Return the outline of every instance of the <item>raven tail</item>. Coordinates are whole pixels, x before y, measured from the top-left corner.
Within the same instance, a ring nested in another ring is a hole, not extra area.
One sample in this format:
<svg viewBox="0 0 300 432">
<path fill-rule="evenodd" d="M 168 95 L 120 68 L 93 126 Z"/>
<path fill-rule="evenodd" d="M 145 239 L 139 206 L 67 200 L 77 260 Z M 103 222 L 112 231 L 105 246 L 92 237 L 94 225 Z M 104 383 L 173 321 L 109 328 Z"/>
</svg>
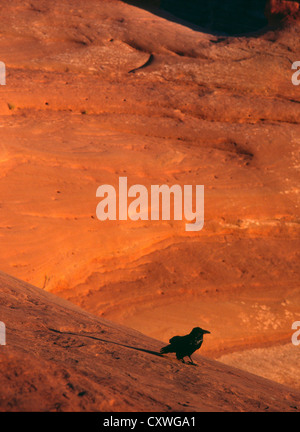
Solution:
<svg viewBox="0 0 300 432">
<path fill-rule="evenodd" d="M 170 344 L 166 346 L 161 349 L 160 352 L 162 354 L 170 353 L 173 352 L 173 348 L 171 344 Z"/>
</svg>

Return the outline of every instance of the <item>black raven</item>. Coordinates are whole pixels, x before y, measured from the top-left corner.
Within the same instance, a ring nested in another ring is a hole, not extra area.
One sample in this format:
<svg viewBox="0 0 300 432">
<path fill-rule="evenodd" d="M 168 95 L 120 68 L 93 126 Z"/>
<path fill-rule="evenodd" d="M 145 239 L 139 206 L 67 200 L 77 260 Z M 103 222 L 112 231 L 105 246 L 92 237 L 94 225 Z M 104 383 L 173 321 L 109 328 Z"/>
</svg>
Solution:
<svg viewBox="0 0 300 432">
<path fill-rule="evenodd" d="M 191 360 L 191 364 L 195 364 L 191 358 L 191 356 L 194 352 L 200 348 L 203 342 L 203 334 L 210 334 L 210 332 L 199 327 L 195 327 L 188 335 L 182 336 L 178 336 L 172 337 L 169 341 L 170 344 L 162 348 L 160 351 L 161 354 L 172 353 L 176 353 L 176 358 L 185 364 L 184 357 L 188 356 Z"/>
</svg>

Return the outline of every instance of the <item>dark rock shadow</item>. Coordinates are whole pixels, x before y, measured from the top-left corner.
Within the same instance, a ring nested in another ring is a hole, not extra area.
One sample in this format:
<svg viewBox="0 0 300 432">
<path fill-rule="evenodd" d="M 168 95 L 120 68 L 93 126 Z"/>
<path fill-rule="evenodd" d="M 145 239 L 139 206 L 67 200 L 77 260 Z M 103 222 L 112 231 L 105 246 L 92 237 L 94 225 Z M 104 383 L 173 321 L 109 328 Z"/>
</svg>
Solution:
<svg viewBox="0 0 300 432">
<path fill-rule="evenodd" d="M 122 0 L 126 3 L 145 9 L 156 15 L 166 19 L 186 26 L 194 30 L 203 32 L 219 36 L 258 36 L 269 30 L 268 23 L 264 13 L 265 11 L 266 0 L 253 0 L 249 2 L 248 0 Z"/>
</svg>

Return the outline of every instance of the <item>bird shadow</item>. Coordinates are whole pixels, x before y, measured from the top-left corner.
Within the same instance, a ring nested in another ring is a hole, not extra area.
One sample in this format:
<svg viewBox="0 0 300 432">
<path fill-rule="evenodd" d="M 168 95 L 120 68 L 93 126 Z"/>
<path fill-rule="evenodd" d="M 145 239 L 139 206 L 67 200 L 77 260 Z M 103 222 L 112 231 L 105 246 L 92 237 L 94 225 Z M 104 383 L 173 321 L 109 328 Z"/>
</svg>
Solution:
<svg viewBox="0 0 300 432">
<path fill-rule="evenodd" d="M 159 357 L 164 358 L 164 356 L 158 352 L 141 348 L 135 347 L 117 342 L 100 338 L 94 336 L 81 334 L 70 332 L 64 332 L 51 328 L 48 329 L 51 331 L 60 334 L 65 334 L 82 337 L 91 339 L 106 343 L 112 344 L 124 347 L 130 349 L 142 352 Z"/>
</svg>

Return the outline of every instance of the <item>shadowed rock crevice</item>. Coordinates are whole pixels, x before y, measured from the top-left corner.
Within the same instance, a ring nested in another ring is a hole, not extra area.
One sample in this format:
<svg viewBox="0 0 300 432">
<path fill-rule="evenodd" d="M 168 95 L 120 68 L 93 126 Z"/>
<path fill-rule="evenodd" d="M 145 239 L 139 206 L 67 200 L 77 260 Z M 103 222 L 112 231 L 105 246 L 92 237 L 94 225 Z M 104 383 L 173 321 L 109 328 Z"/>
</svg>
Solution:
<svg viewBox="0 0 300 432">
<path fill-rule="evenodd" d="M 178 19 L 183 20 L 190 24 L 202 27 L 210 32 L 219 34 L 230 35 L 242 34 L 255 32 L 262 29 L 267 26 L 268 22 L 265 14 L 266 0 L 254 0 L 250 2 L 246 0 L 227 0 L 223 1 L 219 0 L 161 0 L 159 1 L 129 1 L 127 2 L 142 7 L 150 9 L 155 13 L 159 13 L 164 11 L 168 12 Z"/>
<path fill-rule="evenodd" d="M 250 2 L 246 0 L 229 0 L 225 1 L 215 0 L 162 0 L 161 3 L 162 8 L 181 18 L 208 29 L 216 33 L 233 34 L 239 34 L 257 31 L 261 29 L 267 25 L 267 21 L 264 14 L 265 4 L 265 0 L 254 0 Z"/>
</svg>

